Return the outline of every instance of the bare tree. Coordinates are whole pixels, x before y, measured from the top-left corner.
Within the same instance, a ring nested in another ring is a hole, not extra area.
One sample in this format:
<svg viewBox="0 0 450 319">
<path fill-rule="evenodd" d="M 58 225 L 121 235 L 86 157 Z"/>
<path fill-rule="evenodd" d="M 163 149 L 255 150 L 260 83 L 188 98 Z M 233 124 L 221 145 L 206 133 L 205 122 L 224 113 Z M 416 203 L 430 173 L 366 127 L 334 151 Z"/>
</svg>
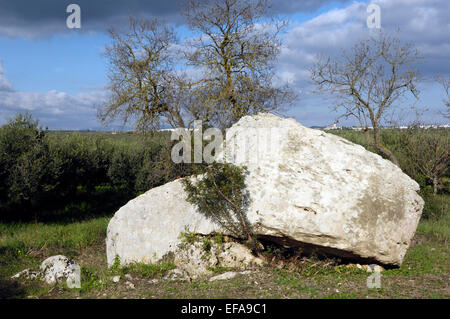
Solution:
<svg viewBox="0 0 450 319">
<path fill-rule="evenodd" d="M 447 109 L 447 110 L 443 112 L 443 114 L 446 118 L 450 118 L 450 97 L 449 93 L 450 85 L 450 78 L 438 77 L 436 77 L 436 80 L 441 84 L 445 91 L 446 95 L 446 99 L 443 100 L 444 103 Z"/>
<path fill-rule="evenodd" d="M 198 111 L 197 115 L 223 128 L 230 126 L 242 116 L 259 112 L 280 110 L 282 106 L 291 102 L 295 99 L 295 94 L 286 86 L 274 87 L 273 82 L 275 74 L 274 69 L 274 64 L 280 51 L 281 44 L 278 35 L 287 23 L 283 21 L 263 22 L 267 17 L 269 6 L 267 0 L 190 0 L 182 10 L 191 29 L 199 33 L 199 37 L 189 42 L 192 47 L 187 56 L 190 65 L 202 70 L 202 78 L 196 83 L 197 101 L 201 107 Z"/>
<path fill-rule="evenodd" d="M 108 101 L 99 111 L 99 118 L 105 123 L 121 116 L 125 123 L 131 119 L 136 120 L 136 126 L 140 130 L 159 128 L 162 123 L 167 123 L 174 127 L 185 127 L 185 114 L 189 105 L 189 94 L 190 86 L 185 83 L 183 78 L 173 71 L 176 55 L 172 45 L 176 42 L 176 36 L 172 30 L 157 20 L 140 20 L 129 18 L 129 29 L 121 32 L 111 29 L 110 34 L 112 41 L 112 45 L 106 47 L 106 56 L 109 61 L 109 84 L 110 96 Z"/>
<path fill-rule="evenodd" d="M 373 146 L 398 166 L 398 161 L 392 152 L 383 145 L 380 135 L 380 124 L 383 117 L 393 108 L 396 101 L 410 91 L 414 97 L 418 98 L 418 92 L 416 85 L 419 81 L 418 73 L 413 64 L 419 59 L 417 51 L 411 44 L 403 44 L 395 37 L 388 36 L 380 32 L 377 37 L 371 37 L 356 44 L 349 53 L 343 53 L 341 59 L 335 59 L 319 57 L 318 61 L 311 71 L 311 76 L 320 91 L 330 92 L 338 97 L 338 102 L 336 108 L 344 110 L 342 117 L 355 117 L 365 129 L 368 144 Z M 369 126 L 372 126 L 372 138 L 370 137 Z"/>
</svg>

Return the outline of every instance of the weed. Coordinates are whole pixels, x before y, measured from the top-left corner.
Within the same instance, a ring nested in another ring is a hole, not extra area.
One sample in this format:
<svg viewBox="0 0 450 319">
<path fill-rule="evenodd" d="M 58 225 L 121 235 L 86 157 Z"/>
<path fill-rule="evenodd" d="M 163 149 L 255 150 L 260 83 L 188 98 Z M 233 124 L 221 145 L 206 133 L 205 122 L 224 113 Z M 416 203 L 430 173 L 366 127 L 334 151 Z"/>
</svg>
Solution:
<svg viewBox="0 0 450 319">
<path fill-rule="evenodd" d="M 186 225 L 184 228 L 184 232 L 181 232 L 179 236 L 179 238 L 181 241 L 181 242 L 178 246 L 179 248 L 184 249 L 191 244 L 192 244 L 198 241 L 200 237 L 196 234 L 190 231 Z"/>
<path fill-rule="evenodd" d="M 210 252 L 211 250 L 212 245 L 211 241 L 207 238 L 205 238 L 202 243 L 202 249 L 206 252 Z"/>
<path fill-rule="evenodd" d="M 159 263 L 152 264 L 140 263 L 133 263 L 129 265 L 124 267 L 124 273 L 133 273 L 141 276 L 146 278 L 150 278 L 161 277 L 170 270 L 177 268 L 172 261 L 166 261 Z"/>
</svg>

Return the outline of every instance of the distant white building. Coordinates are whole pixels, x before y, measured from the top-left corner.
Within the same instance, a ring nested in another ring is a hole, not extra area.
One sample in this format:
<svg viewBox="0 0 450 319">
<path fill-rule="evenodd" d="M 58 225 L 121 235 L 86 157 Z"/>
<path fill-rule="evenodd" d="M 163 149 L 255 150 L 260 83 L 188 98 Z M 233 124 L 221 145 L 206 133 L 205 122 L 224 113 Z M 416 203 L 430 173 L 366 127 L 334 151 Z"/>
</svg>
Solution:
<svg viewBox="0 0 450 319">
<path fill-rule="evenodd" d="M 324 130 L 333 130 L 342 129 L 342 126 L 337 126 L 337 124 L 335 123 L 330 126 L 325 127 Z"/>
</svg>

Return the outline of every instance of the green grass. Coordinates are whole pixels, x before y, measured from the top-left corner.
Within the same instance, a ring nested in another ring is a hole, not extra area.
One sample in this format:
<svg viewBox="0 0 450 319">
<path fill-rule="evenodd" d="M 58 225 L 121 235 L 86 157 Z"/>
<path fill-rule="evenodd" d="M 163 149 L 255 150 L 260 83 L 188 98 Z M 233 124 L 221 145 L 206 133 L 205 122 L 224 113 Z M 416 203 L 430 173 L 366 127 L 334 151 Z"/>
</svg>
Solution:
<svg viewBox="0 0 450 319">
<path fill-rule="evenodd" d="M 106 230 L 110 217 L 102 217 L 93 219 L 86 221 L 64 224 L 45 224 L 41 223 L 15 224 L 4 224 L 0 223 L 0 247 L 4 247 L 15 248 L 24 250 L 33 248 L 38 249 L 48 246 L 54 246 L 77 249 L 87 247 L 100 238 L 104 238 L 106 234 Z"/>
<path fill-rule="evenodd" d="M 422 219 L 418 225 L 416 232 L 418 234 L 426 236 L 431 236 L 437 239 L 442 241 L 450 239 L 450 214 L 447 213 L 444 218 L 439 220 L 433 219 Z"/>
<path fill-rule="evenodd" d="M 396 269 L 389 270 L 383 273 L 388 276 L 395 275 L 412 276 L 429 274 L 444 275 L 450 273 L 450 266 L 449 262 L 450 258 L 450 250 L 447 244 L 432 242 L 427 242 L 420 245 L 413 246 L 409 249 L 401 267 Z"/>
<path fill-rule="evenodd" d="M 64 224 L 0 224 L 0 298 L 23 298 L 29 296 L 52 298 L 241 298 L 433 298 L 449 298 L 448 287 L 450 253 L 448 245 L 450 223 L 448 218 L 437 220 L 421 220 L 413 242 L 405 257 L 402 267 L 382 272 L 382 289 L 368 289 L 365 283 L 369 274 L 365 271 L 336 264 L 333 260 L 321 260 L 310 258 L 303 262 L 293 261 L 280 268 L 269 266 L 257 269 L 249 275 L 241 275 L 233 279 L 221 282 L 209 282 L 207 277 L 190 282 L 170 281 L 161 279 L 168 271 L 176 267 L 170 259 L 158 264 L 135 263 L 124 267 L 107 268 L 106 261 L 105 242 L 106 230 L 109 219 L 101 217 L 87 221 Z M 38 281 L 15 282 L 9 279 L 11 275 L 26 268 L 37 268 L 44 259 L 55 254 L 64 254 L 77 260 L 82 268 L 82 288 L 70 290 L 62 285 L 48 286 Z M 114 274 L 122 277 L 119 283 L 113 283 L 110 279 Z M 133 290 L 127 287 L 128 280 L 136 286 Z M 220 273 L 229 269 L 216 268 L 214 273 Z M 158 283 L 150 283 L 153 278 L 159 279 Z M 126 279 L 124 274 L 130 274 L 132 279 Z"/>
<path fill-rule="evenodd" d="M 68 257 L 73 257 L 77 255 L 80 250 L 93 246 L 97 241 L 103 241 L 106 236 L 106 229 L 110 218 L 103 217 L 92 219 L 87 221 L 64 224 L 23 223 L 9 224 L 0 223 L 0 275 L 10 275 L 14 272 L 17 272 L 29 267 L 35 268 L 43 260 L 37 260 L 32 256 L 50 256 L 62 252 Z"/>
<path fill-rule="evenodd" d="M 138 263 L 133 263 L 124 267 L 122 271 L 126 274 L 130 274 L 139 275 L 145 278 L 160 278 L 166 273 L 170 270 L 177 268 L 172 261 L 164 261 L 164 262 L 152 264 Z"/>
</svg>

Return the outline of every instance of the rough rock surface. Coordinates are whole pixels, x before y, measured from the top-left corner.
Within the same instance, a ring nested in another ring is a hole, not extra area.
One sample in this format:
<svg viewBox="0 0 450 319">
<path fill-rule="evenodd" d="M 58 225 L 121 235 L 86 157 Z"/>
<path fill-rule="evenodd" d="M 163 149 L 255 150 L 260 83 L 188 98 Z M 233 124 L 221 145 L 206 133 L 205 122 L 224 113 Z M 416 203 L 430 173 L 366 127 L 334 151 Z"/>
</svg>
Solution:
<svg viewBox="0 0 450 319">
<path fill-rule="evenodd" d="M 57 282 L 62 282 L 66 281 L 68 288 L 81 288 L 80 282 L 81 270 L 79 265 L 73 260 L 61 255 L 57 255 L 48 258 L 42 262 L 40 269 L 43 275 L 43 279 L 49 284 L 53 284 Z"/>
<path fill-rule="evenodd" d="M 247 166 L 246 185 L 250 195 L 250 203 L 247 209 L 248 220 L 253 224 L 256 233 L 289 246 L 301 246 L 316 248 L 337 256 L 363 259 L 383 264 L 401 265 L 417 226 L 423 206 L 423 200 L 417 193 L 420 186 L 389 161 L 363 148 L 340 137 L 317 130 L 306 128 L 293 119 L 285 119 L 269 114 L 244 117 L 227 132 L 224 152 L 226 161 L 234 164 Z M 187 227 L 200 235 L 222 230 L 197 212 L 195 208 L 187 202 L 180 179 L 165 185 L 152 189 L 123 206 L 109 222 L 107 238 L 107 252 L 108 264 L 112 264 L 117 253 L 124 264 L 132 261 L 155 262 L 168 252 L 175 250 L 180 241 L 179 234 Z"/>
<path fill-rule="evenodd" d="M 18 273 L 10 278 L 16 279 L 23 278 L 31 279 L 35 279 L 39 277 L 48 284 L 54 284 L 60 282 L 66 282 L 68 288 L 81 288 L 81 270 L 79 265 L 73 260 L 61 255 L 57 255 L 48 258 L 42 262 L 41 266 L 39 271 L 33 271 L 26 269 Z"/>
<path fill-rule="evenodd" d="M 223 243 L 222 245 L 212 244 L 209 250 L 205 250 L 201 241 L 196 242 L 186 246 L 183 245 L 174 251 L 174 264 L 190 278 L 194 279 L 204 275 L 211 275 L 214 273 L 209 269 L 212 267 L 218 267 L 240 269 L 244 269 L 249 266 L 260 266 L 264 264 L 263 260 L 254 256 L 248 248 L 241 244 L 234 242 Z"/>
<path fill-rule="evenodd" d="M 34 280 L 42 274 L 38 271 L 33 271 L 29 269 L 26 269 L 12 276 L 11 279 L 20 279 L 22 278 Z"/>
</svg>

